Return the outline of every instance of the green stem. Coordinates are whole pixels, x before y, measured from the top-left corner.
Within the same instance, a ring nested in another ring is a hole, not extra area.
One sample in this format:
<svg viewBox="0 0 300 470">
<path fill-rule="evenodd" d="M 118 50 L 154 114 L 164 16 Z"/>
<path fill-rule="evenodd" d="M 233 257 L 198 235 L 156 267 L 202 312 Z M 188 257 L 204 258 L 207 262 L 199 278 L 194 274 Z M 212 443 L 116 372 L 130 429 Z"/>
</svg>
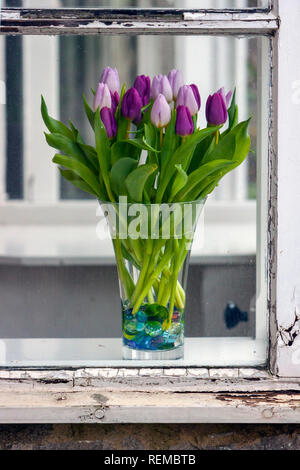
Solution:
<svg viewBox="0 0 300 470">
<path fill-rule="evenodd" d="M 153 283 L 160 274 L 173 255 L 170 249 L 170 245 L 168 245 L 167 249 L 166 249 L 164 254 L 154 270 L 151 275 L 148 276 L 146 282 L 134 304 L 133 310 L 132 314 L 136 313 L 147 294 Z M 154 262 L 155 264 L 155 259 Z"/>
<path fill-rule="evenodd" d="M 217 130 L 215 134 L 215 137 L 216 141 L 215 142 L 217 146 L 219 142 L 219 130 Z"/>
<path fill-rule="evenodd" d="M 155 301 L 152 291 L 152 287 L 151 287 L 148 292 L 147 296 L 149 301 L 149 303 L 155 303 Z"/>
<path fill-rule="evenodd" d="M 134 305 L 139 294 L 140 289 L 142 289 L 147 272 L 151 257 L 152 251 L 152 245 L 151 240 L 147 240 L 146 251 L 145 259 L 144 260 L 137 284 L 136 284 L 131 300 L 131 304 Z"/>
<path fill-rule="evenodd" d="M 185 239 L 183 238 L 178 248 L 177 247 L 178 250 L 174 264 L 173 272 L 171 278 L 171 292 L 169 304 L 169 313 L 168 328 L 170 328 L 173 315 L 175 299 L 176 290 L 177 284 L 177 280 L 179 272 L 182 266 L 182 260 L 185 249 Z"/>
</svg>

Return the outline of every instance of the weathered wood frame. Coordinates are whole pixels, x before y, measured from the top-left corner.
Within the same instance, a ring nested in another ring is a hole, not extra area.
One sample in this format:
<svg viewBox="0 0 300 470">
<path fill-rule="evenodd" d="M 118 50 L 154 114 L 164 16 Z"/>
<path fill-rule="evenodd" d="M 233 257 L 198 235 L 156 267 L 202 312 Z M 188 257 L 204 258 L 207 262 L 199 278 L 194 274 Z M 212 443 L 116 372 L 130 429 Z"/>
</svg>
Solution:
<svg viewBox="0 0 300 470">
<path fill-rule="evenodd" d="M 270 369 L 273 375 L 266 372 L 247 369 L 189 369 L 97 369 L 53 372 L 37 371 L 1 371 L 0 376 L 0 422 L 234 422 L 300 422 L 300 415 L 298 411 L 300 379 L 286 380 L 277 377 L 300 377 L 299 357 L 300 321 L 297 299 L 300 277 L 300 254 L 297 248 L 297 233 L 300 228 L 299 220 L 286 231 L 295 205 L 299 208 L 300 198 L 296 191 L 300 175 L 300 167 L 296 163 L 296 146 L 288 149 L 291 157 L 283 160 L 288 143 L 299 141 L 299 118 L 294 107 L 288 126 L 285 121 L 291 111 L 285 98 L 286 88 L 300 71 L 299 57 L 287 45 L 300 43 L 299 28 L 290 28 L 300 11 L 298 0 L 284 1 L 273 1 L 270 9 L 212 11 L 156 10 L 30 10 L 6 9 L 2 10 L 0 34 L 173 34 L 266 35 L 271 38 L 270 122 L 269 135 L 269 208 L 268 225 L 269 255 L 268 262 L 270 330 Z M 285 280 L 285 289 L 279 284 Z M 283 25 L 279 32 L 280 18 Z"/>
</svg>

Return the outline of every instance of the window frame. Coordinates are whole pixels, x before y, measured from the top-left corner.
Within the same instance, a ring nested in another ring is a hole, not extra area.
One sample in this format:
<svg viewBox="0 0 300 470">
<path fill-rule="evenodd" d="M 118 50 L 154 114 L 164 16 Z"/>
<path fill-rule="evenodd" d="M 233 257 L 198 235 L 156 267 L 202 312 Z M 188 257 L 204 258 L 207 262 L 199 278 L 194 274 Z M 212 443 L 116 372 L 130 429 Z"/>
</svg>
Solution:
<svg viewBox="0 0 300 470">
<path fill-rule="evenodd" d="M 300 6 L 298 0 L 290 0 L 289 5 L 281 0 L 272 0 L 267 8 L 258 8 L 239 10 L 188 10 L 148 9 L 135 10 L 97 9 L 38 10 L 3 8 L 1 18 L 0 34 L 109 34 L 113 33 L 124 34 L 195 34 L 206 35 L 213 33 L 223 35 L 266 35 L 270 37 L 272 46 L 271 51 L 272 57 L 270 96 L 271 100 L 268 151 L 269 158 L 268 179 L 268 244 L 269 250 L 266 270 L 268 278 L 268 291 L 270 323 L 270 369 L 273 374 L 282 377 L 300 377 L 299 363 L 295 362 L 295 353 L 297 356 L 299 337 L 299 324 L 297 296 L 292 297 L 290 289 L 280 289 L 280 280 L 288 280 L 293 287 L 295 293 L 298 288 L 299 268 L 294 260 L 295 254 L 292 249 L 297 247 L 297 233 L 300 227 L 300 222 L 295 223 L 294 229 L 285 230 L 292 215 L 291 209 L 295 203 L 295 196 L 292 191 L 299 181 L 300 169 L 292 158 L 285 160 L 285 148 L 287 141 L 298 135 L 299 119 L 294 106 L 292 110 L 293 118 L 286 127 L 285 118 L 291 111 L 286 101 L 286 90 L 291 88 L 291 79 L 299 69 L 299 59 L 290 46 L 291 42 L 299 43 L 300 33 L 297 29 L 291 30 L 290 26 L 300 10 Z M 293 60 L 286 60 L 287 48 Z M 290 309 L 284 306 L 289 305 Z"/>
</svg>

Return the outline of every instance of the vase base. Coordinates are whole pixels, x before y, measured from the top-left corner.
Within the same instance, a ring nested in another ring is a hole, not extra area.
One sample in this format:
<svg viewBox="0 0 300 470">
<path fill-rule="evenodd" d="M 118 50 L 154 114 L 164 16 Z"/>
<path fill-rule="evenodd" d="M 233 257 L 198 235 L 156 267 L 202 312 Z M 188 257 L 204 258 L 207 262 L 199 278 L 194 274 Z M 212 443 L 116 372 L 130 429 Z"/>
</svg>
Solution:
<svg viewBox="0 0 300 470">
<path fill-rule="evenodd" d="M 168 350 L 139 350 L 130 348 L 126 346 L 123 346 L 123 359 L 130 360 L 171 360 L 182 359 L 184 356 L 184 346 L 182 345 L 175 348 Z"/>
</svg>

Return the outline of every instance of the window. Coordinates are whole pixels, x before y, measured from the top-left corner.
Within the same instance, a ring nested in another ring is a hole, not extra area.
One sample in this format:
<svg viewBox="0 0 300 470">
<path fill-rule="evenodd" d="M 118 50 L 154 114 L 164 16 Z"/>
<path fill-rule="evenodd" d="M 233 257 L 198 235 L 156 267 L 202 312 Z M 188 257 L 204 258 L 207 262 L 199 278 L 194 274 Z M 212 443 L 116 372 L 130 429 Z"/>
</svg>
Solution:
<svg viewBox="0 0 300 470">
<path fill-rule="evenodd" d="M 225 182 L 206 213 L 207 227 L 214 233 L 226 232 L 235 246 L 220 246 L 217 240 L 211 252 L 207 249 L 206 256 L 210 258 L 204 275 L 194 252 L 195 265 L 192 269 L 197 280 L 202 275 L 216 283 L 218 271 L 220 285 L 232 271 L 241 282 L 240 290 L 247 284 L 249 294 L 246 300 L 238 298 L 238 282 L 233 290 L 238 302 L 247 302 L 247 309 L 258 312 L 252 325 L 238 332 L 235 338 L 226 334 L 215 335 L 217 322 L 212 319 L 212 310 L 207 309 L 203 323 L 207 321 L 206 338 L 191 340 L 191 354 L 183 365 L 235 366 L 240 365 L 265 366 L 267 358 L 267 312 L 271 314 L 271 341 L 275 341 L 274 320 L 271 309 L 276 303 L 276 293 L 270 274 L 274 274 L 277 280 L 287 272 L 288 260 L 279 262 L 275 272 L 273 245 L 270 238 L 278 233 L 294 243 L 293 230 L 287 235 L 275 219 L 271 217 L 276 198 L 274 172 L 276 159 L 273 153 L 272 138 L 276 129 L 274 105 L 277 50 L 275 35 L 279 26 L 275 6 L 268 2 L 243 1 L 201 2 L 200 8 L 210 8 L 209 12 L 193 10 L 200 5 L 186 1 L 186 11 L 172 10 L 177 2 L 115 2 L 114 7 L 137 7 L 136 16 L 128 17 L 126 11 L 110 10 L 72 10 L 82 6 L 79 2 L 53 2 L 49 2 L 48 8 L 58 9 L 57 13 L 35 10 L 36 2 L 25 2 L 21 5 L 10 5 L 3 11 L 1 31 L 8 34 L 1 43 L 2 59 L 5 52 L 6 61 L 2 61 L 1 70 L 19 70 L 14 81 L 7 82 L 5 111 L 8 125 L 0 130 L 7 136 L 6 148 L 2 147 L 2 154 L 7 155 L 6 180 L 1 182 L 3 204 L 1 210 L 3 225 L 2 253 L 7 263 L 16 262 L 16 252 L 23 263 L 40 263 L 40 272 L 26 271 L 27 287 L 46 272 L 42 263 L 57 260 L 80 265 L 72 272 L 79 287 L 83 266 L 94 252 L 89 244 L 85 256 L 74 256 L 74 251 L 84 247 L 80 240 L 87 234 L 85 223 L 94 219 L 94 206 L 88 201 L 73 201 L 80 193 L 73 193 L 58 180 L 55 169 L 45 160 L 36 166 L 43 145 L 40 127 L 36 126 L 38 111 L 37 88 L 32 86 L 32 76 L 42 82 L 52 101 L 52 114 L 68 116 L 73 105 L 76 89 L 90 83 L 89 77 L 73 76 L 65 63 L 75 54 L 83 63 L 91 57 L 90 49 L 97 55 L 99 49 L 117 51 L 120 38 L 117 34 L 123 32 L 123 47 L 130 45 L 133 60 L 124 72 L 129 78 L 144 67 L 143 58 L 147 56 L 147 66 L 154 71 L 162 63 L 167 68 L 166 56 L 171 60 L 185 60 L 182 65 L 187 75 L 193 74 L 193 57 L 189 56 L 192 44 L 202 45 L 202 61 L 215 77 L 221 73 L 230 87 L 237 79 L 244 98 L 244 109 L 253 110 L 252 139 L 256 152 L 251 157 L 241 171 Z M 29 318 L 18 318 L 19 332 L 6 341 L 8 365 L 21 356 L 22 364 L 53 365 L 82 365 L 82 360 L 89 364 L 119 364 L 114 342 L 104 342 L 108 354 L 97 361 L 93 361 L 97 341 L 78 340 L 78 356 L 67 356 L 72 339 L 34 343 L 38 349 L 33 353 L 34 341 L 23 336 Z M 2 265 L 6 272 L 13 278 L 19 268 L 19 287 L 24 283 L 24 267 Z M 159 40 L 162 54 L 158 56 L 158 64 L 148 53 Z M 284 344 L 289 333 L 289 316 L 283 323 L 281 337 Z M 91 295 L 95 276 L 99 275 L 98 267 L 89 267 Z M 75 218 L 80 219 L 80 229 L 70 237 L 69 228 L 73 227 Z M 67 34 L 76 32 L 76 36 L 47 37 L 48 33 L 58 33 L 59 29 Z M 56 266 L 54 276 L 64 276 L 64 280 L 69 279 L 68 266 L 63 273 Z M 18 116 L 14 117 L 15 107 L 10 104 L 13 97 L 20 102 Z M 11 333 L 15 331 L 13 323 L 4 317 L 3 324 Z M 12 90 L 18 90 L 20 75 L 24 76 L 22 90 L 14 97 Z M 26 21 L 22 21 L 23 10 L 10 10 L 11 6 L 27 8 Z M 27 31 L 28 36 L 9 37 L 9 33 Z M 22 236 L 13 237 L 15 223 L 21 228 Z M 250 243 L 238 251 L 238 238 Z M 218 53 L 214 61 L 206 51 L 210 48 Z M 104 2 L 93 2 L 89 7 L 107 7 Z M 8 47 L 14 47 L 16 57 L 11 61 Z M 58 16 L 61 7 L 70 7 L 66 15 Z M 72 82 L 72 86 L 64 93 L 64 82 Z M 36 69 L 43 59 L 45 73 Z M 163 10 L 138 10 L 147 7 L 165 8 Z M 103 322 L 103 329 L 108 331 L 112 324 Z M 40 304 L 41 310 L 46 311 L 47 301 Z M 108 259 L 106 246 L 103 255 L 104 263 Z M 280 293 L 281 309 L 286 296 Z M 35 226 L 35 239 L 28 227 Z M 111 36 L 89 36 L 102 32 Z M 52 361 L 46 362 L 51 347 Z M 288 349 L 283 347 L 282 352 L 289 357 Z M 103 284 L 110 279 L 103 273 Z M 217 225 L 224 221 L 230 221 L 230 225 Z M 76 301 L 67 307 L 75 310 Z M 218 305 L 218 323 L 222 311 Z M 284 75 L 283 69 L 279 68 L 279 77 Z M 58 227 L 64 230 L 60 239 Z M 209 82 L 202 87 L 208 92 Z M 57 241 L 49 246 L 49 238 Z M 73 199 L 65 206 L 64 199 Z M 289 16 L 283 5 L 283 15 Z M 57 322 L 62 322 L 62 316 L 57 316 Z M 256 216 L 255 201 L 257 197 L 258 203 Z M 152 33 L 158 33 L 162 36 L 152 37 Z M 292 328 L 296 327 L 298 312 Z M 89 69 L 92 76 L 98 71 Z M 53 16 L 60 19 L 53 24 Z M 42 36 L 30 35 L 38 31 Z M 206 261 L 202 253 L 201 264 Z M 282 85 L 279 80 L 279 97 Z M 4 193 L 10 196 L 5 202 Z M 195 330 L 192 320 L 190 329 Z M 206 363 L 201 362 L 204 355 Z"/>
</svg>

